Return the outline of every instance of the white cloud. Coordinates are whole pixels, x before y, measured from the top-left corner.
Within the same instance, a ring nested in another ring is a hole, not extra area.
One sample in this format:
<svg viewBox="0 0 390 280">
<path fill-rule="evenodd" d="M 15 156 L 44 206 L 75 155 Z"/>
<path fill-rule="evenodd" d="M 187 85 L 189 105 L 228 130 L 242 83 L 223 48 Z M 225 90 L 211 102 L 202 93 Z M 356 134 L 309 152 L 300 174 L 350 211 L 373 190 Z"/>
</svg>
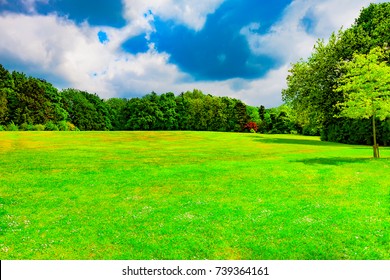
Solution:
<svg viewBox="0 0 390 280">
<path fill-rule="evenodd" d="M 91 27 L 86 24 L 78 26 L 72 22 L 54 15 L 46 16 L 33 16 L 9 14 L 0 17 L 0 25 L 5 28 L 0 29 L 0 57 L 6 56 L 31 68 L 36 68 L 43 72 L 58 76 L 66 80 L 69 86 L 98 93 L 101 97 L 106 98 L 121 94 L 127 89 L 132 92 L 136 91 L 140 94 L 146 94 L 144 90 L 152 85 L 159 89 L 158 82 L 169 83 L 174 83 L 184 75 L 177 71 L 177 67 L 168 63 L 169 56 L 164 53 L 158 53 L 154 50 L 152 45 L 147 53 L 132 55 L 114 49 L 113 45 L 100 43 L 97 34 L 101 29 Z"/>
<path fill-rule="evenodd" d="M 318 38 L 328 39 L 332 32 L 337 32 L 341 27 L 347 28 L 351 26 L 359 15 L 361 9 L 369 5 L 373 0 L 345 0 L 341 1 L 337 0 L 329 0 L 325 1 L 313 0 L 294 0 L 285 10 L 284 15 L 281 20 L 272 26 L 268 33 L 264 34 L 258 34 L 255 27 L 262 23 L 253 23 L 241 29 L 241 34 L 246 37 L 251 48 L 255 54 L 267 55 L 278 59 L 284 63 L 297 61 L 300 58 L 306 58 L 311 54 L 314 45 Z M 302 21 L 307 17 L 310 19 L 313 25 L 309 33 Z M 386 1 L 373 1 L 377 3 Z"/>
<path fill-rule="evenodd" d="M 200 0 L 196 1 L 190 0 L 156 0 L 152 1 L 138 0 L 124 0 L 125 8 L 124 17 L 129 20 L 131 24 L 138 25 L 143 25 L 150 19 L 144 16 L 149 14 L 149 11 L 165 20 L 173 20 L 178 23 L 198 31 L 202 29 L 205 23 L 208 14 L 213 13 L 224 0 Z"/>
<path fill-rule="evenodd" d="M 134 94 L 143 95 L 153 90 L 159 93 L 171 91 L 177 94 L 181 92 L 197 88 L 207 93 L 238 98 L 251 105 L 278 106 L 281 102 L 281 90 L 285 87 L 289 64 L 309 55 L 318 36 L 327 38 L 332 31 L 336 31 L 343 25 L 347 28 L 358 15 L 361 8 L 367 5 L 368 1 L 358 1 L 346 0 L 342 4 L 335 0 L 320 1 L 308 0 L 295 0 L 285 11 L 281 20 L 272 26 L 269 34 L 260 34 L 256 33 L 262 23 L 254 23 L 242 28 L 241 33 L 245 35 L 253 52 L 270 56 L 279 59 L 281 67 L 271 70 L 262 78 L 253 80 L 233 79 L 225 81 L 203 82 L 191 81 L 191 77 L 181 72 L 179 68 L 169 62 L 169 54 L 156 51 L 152 42 L 149 46 L 149 52 L 132 55 L 121 50 L 121 45 L 126 39 L 141 34 L 154 32 L 153 25 L 154 15 L 173 20 L 196 30 L 202 29 L 208 14 L 213 12 L 222 1 L 218 0 L 198 3 L 187 0 L 178 1 L 168 0 L 142 1 L 138 0 L 124 0 L 126 4 L 125 14 L 130 23 L 126 27 L 119 29 L 108 27 L 93 27 L 85 23 L 78 25 L 71 21 L 53 14 L 44 16 L 34 14 L 24 15 L 7 13 L 0 15 L 0 61 L 15 61 L 27 69 L 40 69 L 36 72 L 62 78 L 67 86 L 98 93 L 103 98 L 118 96 L 132 97 Z M 308 34 L 301 21 L 308 15 L 315 21 L 313 27 Z M 97 35 L 99 31 L 106 32 L 109 39 L 107 43 L 101 45 Z M 29 1 L 32 8 L 35 1 Z M 26 73 L 33 75 L 34 71 Z M 222 53 L 219 59 L 223 60 Z"/>
<path fill-rule="evenodd" d="M 319 38 L 328 39 L 332 32 L 336 32 L 343 27 L 345 29 L 351 26 L 359 15 L 361 9 L 368 6 L 372 2 L 378 3 L 387 1 L 355 0 L 328 0 L 324 1 L 314 0 L 294 0 L 285 10 L 282 19 L 273 25 L 268 33 L 264 34 L 256 33 L 262 23 L 252 23 L 242 28 L 241 32 L 247 39 L 252 52 L 258 55 L 266 55 L 278 59 L 283 66 L 277 69 L 270 71 L 266 77 L 253 81 L 249 83 L 250 89 L 238 93 L 243 100 L 247 100 L 248 103 L 255 103 L 256 97 L 256 88 L 260 91 L 257 98 L 261 100 L 265 97 L 270 104 L 274 106 L 281 103 L 281 91 L 286 85 L 286 78 L 288 74 L 289 65 L 297 61 L 301 58 L 305 59 L 312 53 L 314 45 Z M 305 17 L 309 17 L 313 25 L 310 32 L 306 29 L 302 21 Z"/>
<path fill-rule="evenodd" d="M 27 12 L 34 13 L 36 12 L 36 3 L 39 2 L 45 4 L 49 3 L 48 2 L 48 0 L 21 0 L 21 4 L 23 5 Z"/>
</svg>

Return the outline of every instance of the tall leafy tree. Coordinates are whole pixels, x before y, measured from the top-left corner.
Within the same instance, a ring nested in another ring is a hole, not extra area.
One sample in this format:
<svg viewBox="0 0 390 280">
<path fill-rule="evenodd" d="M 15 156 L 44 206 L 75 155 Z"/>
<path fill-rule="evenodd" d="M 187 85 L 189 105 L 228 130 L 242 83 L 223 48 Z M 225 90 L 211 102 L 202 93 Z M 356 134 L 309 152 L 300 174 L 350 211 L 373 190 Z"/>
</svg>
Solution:
<svg viewBox="0 0 390 280">
<path fill-rule="evenodd" d="M 176 105 L 175 95 L 171 92 L 167 92 L 169 93 L 162 94 L 159 99 L 158 101 L 158 105 L 160 110 L 162 114 L 162 118 L 161 118 L 159 123 L 158 126 L 159 129 L 168 130 L 177 130 L 179 126 L 178 122 L 177 103 Z"/>
<path fill-rule="evenodd" d="M 8 106 L 7 93 L 6 89 L 2 88 L 0 88 L 0 125 L 5 124 L 6 124 L 8 110 Z"/>
<path fill-rule="evenodd" d="M 235 131 L 243 131 L 246 124 L 250 121 L 250 117 L 247 113 L 246 105 L 242 102 L 243 101 L 238 100 L 235 105 L 234 108 L 234 119 L 236 124 Z"/>
<path fill-rule="evenodd" d="M 0 124 L 6 124 L 8 117 L 7 119 L 8 111 L 8 97 L 10 90 L 11 92 L 12 84 L 12 78 L 8 70 L 6 70 L 0 63 Z"/>
<path fill-rule="evenodd" d="M 335 105 L 344 101 L 345 97 L 342 92 L 333 90 L 338 86 L 338 79 L 342 73 L 339 68 L 339 62 L 353 59 L 353 53 L 368 54 L 373 47 L 382 46 L 390 41 L 390 3 L 382 3 L 380 4 L 372 4 L 363 10 L 351 28 L 332 35 L 327 43 L 322 40 L 318 41 L 311 56 L 305 61 L 301 60 L 292 65 L 287 81 L 288 87 L 282 92 L 283 98 L 295 111 L 296 121 L 303 127 L 303 131 L 316 131 L 321 130 L 321 139 L 327 141 L 334 141 L 348 143 L 357 143 L 366 144 L 370 142 L 370 130 L 365 129 L 366 125 L 359 127 L 359 137 L 354 133 L 360 121 L 349 118 L 335 118 L 340 112 L 340 107 Z M 379 126 L 380 143 L 388 142 L 385 138 L 387 124 Z"/>
<path fill-rule="evenodd" d="M 109 109 L 108 105 L 103 102 L 96 94 L 91 94 L 87 92 L 73 89 L 67 89 L 62 91 L 63 99 L 63 105 L 69 115 L 68 117 L 68 121 L 77 126 L 81 130 L 110 130 L 112 127 L 111 122 L 109 116 Z"/>
<path fill-rule="evenodd" d="M 282 91 L 283 100 L 287 102 L 293 109 L 300 113 L 300 123 L 312 123 L 319 122 L 322 126 L 326 126 L 328 121 L 334 117 L 335 111 L 334 105 L 338 102 L 342 100 L 342 95 L 332 91 L 340 74 L 337 70 L 341 56 L 340 50 L 343 46 L 341 41 L 342 31 L 337 34 L 332 34 L 327 44 L 322 40 L 318 41 L 314 48 L 314 51 L 307 61 L 301 60 L 291 66 L 293 67 L 289 70 L 290 74 L 287 78 L 288 87 Z"/>
<path fill-rule="evenodd" d="M 111 98 L 109 99 L 104 101 L 108 106 L 110 109 L 110 115 L 113 128 L 111 129 L 116 130 L 125 130 L 125 126 L 127 121 L 126 116 L 125 108 L 128 101 L 124 98 Z"/>
<path fill-rule="evenodd" d="M 337 104 L 341 111 L 339 116 L 357 119 L 372 118 L 373 139 L 374 143 L 374 157 L 379 158 L 379 149 L 377 144 L 376 131 L 376 117 L 383 121 L 390 116 L 390 67 L 385 60 L 386 58 L 386 53 L 383 48 L 376 47 L 367 54 L 354 54 L 353 60 L 342 63 L 341 69 L 346 72 L 339 80 L 339 85 L 336 91 L 341 92 L 345 94 L 345 100 Z"/>
</svg>

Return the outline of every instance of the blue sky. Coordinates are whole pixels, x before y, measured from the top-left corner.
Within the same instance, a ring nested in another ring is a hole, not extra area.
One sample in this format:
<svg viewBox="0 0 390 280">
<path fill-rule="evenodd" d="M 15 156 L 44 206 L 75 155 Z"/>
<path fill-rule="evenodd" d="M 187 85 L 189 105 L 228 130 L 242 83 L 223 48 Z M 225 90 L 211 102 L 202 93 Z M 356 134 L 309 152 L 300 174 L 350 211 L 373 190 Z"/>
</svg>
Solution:
<svg viewBox="0 0 390 280">
<path fill-rule="evenodd" d="M 149 0 L 0 0 L 0 63 L 10 70 L 22 71 L 29 75 L 40 77 L 54 83 L 59 88 L 72 87 L 98 93 L 102 98 L 142 96 L 152 91 L 160 93 L 171 91 L 177 94 L 195 88 L 214 95 L 238 98 L 251 105 L 273 107 L 281 104 L 281 91 L 286 85 L 285 81 L 290 64 L 301 58 L 308 58 L 318 37 L 327 39 L 332 32 L 351 25 L 361 9 L 370 3 L 383 1 L 349 0 L 280 0 L 276 1 L 256 0 Z"/>
</svg>

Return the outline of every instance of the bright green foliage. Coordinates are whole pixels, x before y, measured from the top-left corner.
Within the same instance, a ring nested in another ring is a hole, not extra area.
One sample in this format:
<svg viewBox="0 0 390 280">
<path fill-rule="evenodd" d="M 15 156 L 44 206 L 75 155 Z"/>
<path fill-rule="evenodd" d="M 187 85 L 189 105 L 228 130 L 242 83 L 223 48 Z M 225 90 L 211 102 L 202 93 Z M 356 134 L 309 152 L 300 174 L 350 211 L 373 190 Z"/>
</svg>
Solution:
<svg viewBox="0 0 390 280">
<path fill-rule="evenodd" d="M 18 125 L 17 125 L 12 122 L 11 123 L 7 125 L 7 129 L 5 130 L 10 131 L 18 131 L 19 129 Z"/>
<path fill-rule="evenodd" d="M 247 106 L 246 108 L 247 114 L 252 122 L 254 122 L 259 125 L 261 121 L 259 113 L 259 108 L 252 106 Z"/>
<path fill-rule="evenodd" d="M 339 115 L 343 117 L 347 117 L 357 119 L 369 118 L 374 116 L 383 121 L 390 116 L 390 67 L 386 60 L 386 53 L 383 49 L 376 47 L 370 51 L 369 55 L 361 54 L 355 54 L 352 61 L 342 63 L 341 70 L 346 73 L 339 79 L 339 85 L 336 91 L 344 93 L 345 101 L 337 104 L 341 111 Z"/>
<path fill-rule="evenodd" d="M 386 54 L 383 49 L 377 47 L 371 50 L 369 54 L 355 54 L 352 61 L 342 63 L 341 70 L 346 72 L 339 80 L 340 84 L 336 91 L 345 93 L 345 101 L 337 104 L 341 111 L 339 116 L 357 119 L 372 118 L 373 130 L 374 152 L 374 157 L 379 157 L 376 135 L 376 118 L 383 121 L 390 116 L 390 67 L 385 60 Z"/>
<path fill-rule="evenodd" d="M 132 98 L 128 103 L 126 110 L 130 114 L 126 116 L 128 120 L 126 124 L 126 130 L 155 130 L 155 124 L 161 120 L 163 116 L 162 112 L 159 110 L 158 105 L 149 99 Z"/>
<path fill-rule="evenodd" d="M 390 3 L 383 3 L 379 4 L 372 4 L 363 10 L 351 28 L 332 35 L 327 43 L 322 40 L 318 40 L 313 53 L 306 62 L 302 60 L 292 65 L 287 81 L 288 88 L 283 91 L 283 99 L 290 104 L 296 113 L 296 121 L 299 126 L 303 126 L 303 131 L 321 131 L 321 140 L 347 143 L 366 144 L 372 141 L 370 126 L 365 123 L 359 126 L 359 121 L 346 118 L 336 118 L 335 116 L 340 114 L 341 107 L 335 105 L 344 103 L 346 95 L 339 91 L 333 90 L 339 86 L 339 79 L 342 73 L 339 68 L 340 62 L 352 60 L 354 53 L 367 54 L 375 47 L 382 47 L 390 42 Z M 378 142 L 384 144 L 389 142 L 386 133 L 388 124 L 383 120 L 379 125 Z"/>
</svg>

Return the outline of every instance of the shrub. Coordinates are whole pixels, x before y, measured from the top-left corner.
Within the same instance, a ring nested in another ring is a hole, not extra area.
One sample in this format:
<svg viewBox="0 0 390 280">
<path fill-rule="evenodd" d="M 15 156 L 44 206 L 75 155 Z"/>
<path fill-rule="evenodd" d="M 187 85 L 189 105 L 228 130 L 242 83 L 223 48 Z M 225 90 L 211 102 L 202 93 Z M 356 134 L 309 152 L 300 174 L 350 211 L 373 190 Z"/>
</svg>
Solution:
<svg viewBox="0 0 390 280">
<path fill-rule="evenodd" d="M 45 128 L 46 131 L 58 131 L 59 129 L 57 125 L 51 121 L 50 121 L 46 123 Z"/>
<path fill-rule="evenodd" d="M 67 131 L 67 127 L 68 129 L 66 121 L 60 121 L 57 126 L 59 127 L 57 128 L 61 131 Z"/>
<path fill-rule="evenodd" d="M 310 126 L 304 126 L 302 130 L 302 134 L 308 136 L 318 136 L 320 135 L 320 131 L 319 131 L 318 127 Z"/>
<path fill-rule="evenodd" d="M 24 123 L 20 125 L 19 130 L 24 131 L 32 131 L 36 130 L 33 124 L 30 124 Z"/>
<path fill-rule="evenodd" d="M 33 130 L 36 131 L 44 131 L 45 129 L 45 125 L 39 124 L 36 125 L 35 124 Z"/>
<path fill-rule="evenodd" d="M 29 125 L 26 123 L 22 123 L 24 124 L 21 124 L 19 128 L 21 129 L 19 130 L 25 131 L 29 130 L 28 127 Z"/>
<path fill-rule="evenodd" d="M 0 131 L 5 131 L 5 129 L 1 124 L 0 127 Z"/>
<path fill-rule="evenodd" d="M 256 133 L 256 132 L 252 127 L 250 130 L 251 133 Z"/>
<path fill-rule="evenodd" d="M 73 124 L 69 122 L 66 123 L 67 127 L 67 131 L 78 131 L 78 128 Z"/>
<path fill-rule="evenodd" d="M 254 122 L 250 122 L 248 123 L 244 126 L 244 128 L 247 132 L 248 131 L 252 132 L 253 129 L 255 133 L 258 131 L 258 127 L 256 123 Z"/>
<path fill-rule="evenodd" d="M 18 131 L 19 129 L 19 127 L 12 122 L 7 126 L 7 130 L 10 131 Z"/>
<path fill-rule="evenodd" d="M 58 128 L 58 130 L 63 131 L 80 131 L 75 125 L 70 122 L 62 121 L 60 121 L 57 126 Z"/>
</svg>

